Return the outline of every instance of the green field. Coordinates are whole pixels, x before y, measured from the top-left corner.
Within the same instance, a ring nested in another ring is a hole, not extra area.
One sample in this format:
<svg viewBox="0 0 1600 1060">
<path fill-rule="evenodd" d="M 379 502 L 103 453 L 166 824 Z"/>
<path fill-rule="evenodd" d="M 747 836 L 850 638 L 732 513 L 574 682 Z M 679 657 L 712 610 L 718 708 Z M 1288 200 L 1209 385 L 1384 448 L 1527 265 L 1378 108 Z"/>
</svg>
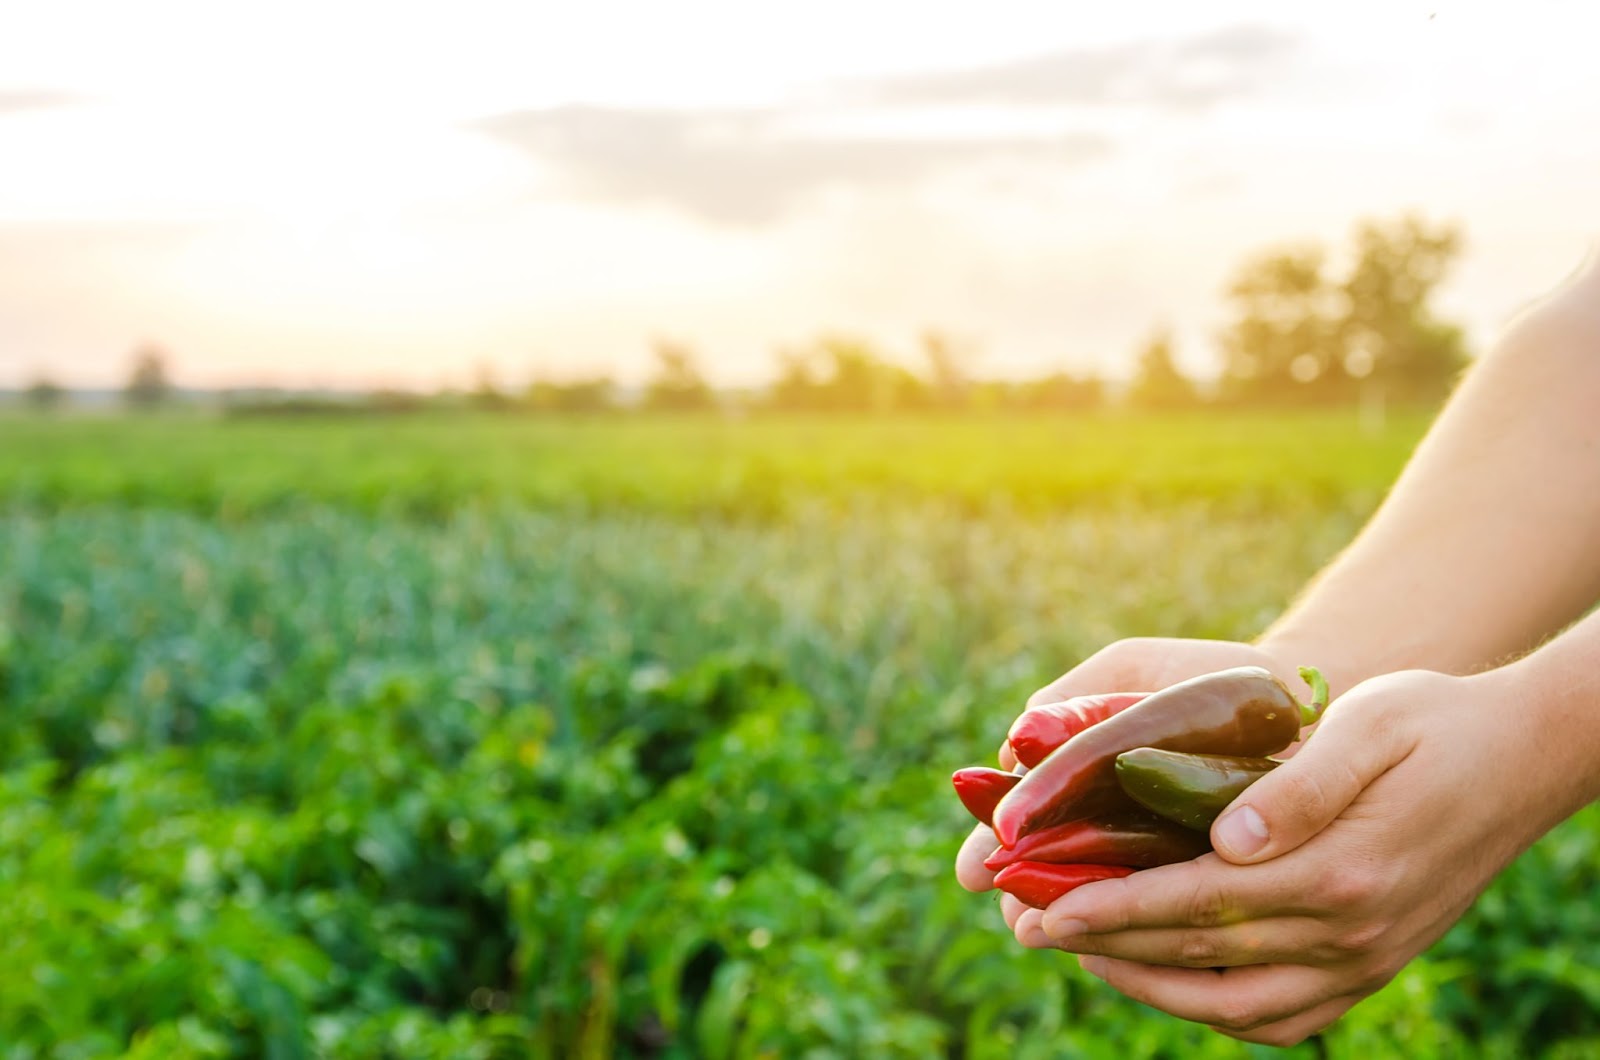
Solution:
<svg viewBox="0 0 1600 1060">
<path fill-rule="evenodd" d="M 326 420 L 0 418 L 0 1057 L 1096 1057 L 1269 1055 L 1122 1000 L 1063 955 L 1020 950 L 989 899 L 960 891 L 949 869 L 966 817 L 947 786 L 951 769 L 988 758 L 1027 693 L 1110 639 L 1133 634 L 1249 637 L 1356 531 L 1420 435 L 1425 420 L 1406 416 L 1371 434 L 1337 413 L 1295 417 L 825 420 L 419 418 Z M 1301 1056 L 1594 1056 L 1600 1049 L 1600 818 L 1591 810 L 1539 843 L 1443 942 Z"/>
<path fill-rule="evenodd" d="M 464 504 L 503 503 L 583 511 L 629 510 L 665 515 L 769 516 L 818 502 L 935 502 L 972 510 L 1004 505 L 1042 512 L 1081 502 L 1214 499 L 1374 504 L 1426 425 L 1425 416 L 1403 415 L 1375 434 L 1361 431 L 1352 416 L 1307 411 L 1298 415 L 1227 418 L 1203 413 L 1156 418 L 1103 414 L 1072 417 L 912 417 L 840 422 L 828 417 L 668 418 L 633 416 L 552 419 L 506 416 L 283 420 L 20 418 L 0 421 L 0 496 L 36 506 L 134 503 L 229 516 L 312 502 L 384 514 L 448 514 Z"/>
</svg>

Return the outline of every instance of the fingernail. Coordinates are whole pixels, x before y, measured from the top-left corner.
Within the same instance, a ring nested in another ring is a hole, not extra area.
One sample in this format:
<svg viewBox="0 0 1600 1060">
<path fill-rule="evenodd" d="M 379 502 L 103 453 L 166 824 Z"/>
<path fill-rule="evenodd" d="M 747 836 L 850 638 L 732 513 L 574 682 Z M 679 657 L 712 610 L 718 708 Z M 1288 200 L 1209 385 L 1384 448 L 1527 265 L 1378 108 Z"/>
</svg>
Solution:
<svg viewBox="0 0 1600 1060">
<path fill-rule="evenodd" d="M 1045 932 L 1054 939 L 1074 938 L 1087 933 L 1088 927 L 1086 921 L 1075 918 L 1051 918 L 1047 915 L 1043 922 Z"/>
<path fill-rule="evenodd" d="M 1106 961 L 1104 957 L 1096 955 L 1083 955 L 1078 958 L 1080 968 L 1092 975 L 1103 980 L 1105 976 L 1105 967 Z"/>
<path fill-rule="evenodd" d="M 1259 813 L 1252 806 L 1246 805 L 1225 815 L 1216 823 L 1215 834 L 1217 844 L 1227 852 L 1239 857 L 1248 857 L 1257 853 L 1266 846 L 1269 836 L 1267 825 Z"/>
</svg>

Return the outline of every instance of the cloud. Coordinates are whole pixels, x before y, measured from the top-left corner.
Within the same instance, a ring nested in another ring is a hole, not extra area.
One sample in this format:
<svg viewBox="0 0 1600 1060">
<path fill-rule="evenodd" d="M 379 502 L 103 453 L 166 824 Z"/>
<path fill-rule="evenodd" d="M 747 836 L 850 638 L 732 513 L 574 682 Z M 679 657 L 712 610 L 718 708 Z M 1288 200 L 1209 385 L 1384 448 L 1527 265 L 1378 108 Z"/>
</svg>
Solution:
<svg viewBox="0 0 1600 1060">
<path fill-rule="evenodd" d="M 1001 158 L 1061 166 L 1085 164 L 1112 155 L 1116 146 L 1104 134 L 1080 131 L 1033 138 L 873 138 L 793 131 L 793 118 L 830 118 L 830 113 L 778 107 L 761 110 L 678 110 L 572 105 L 505 114 L 482 120 L 475 128 L 528 152 L 550 167 L 575 195 L 612 200 L 665 202 L 717 223 L 754 224 L 773 220 L 808 194 L 828 186 L 899 187 L 952 167 Z M 1268 27 L 1242 25 L 1175 40 L 1149 40 L 1096 49 L 1066 50 L 984 67 L 859 81 L 837 86 L 836 114 L 973 105 L 1024 107 L 1146 105 L 1187 112 L 1252 92 L 1299 46 L 1296 37 Z"/>
<path fill-rule="evenodd" d="M 1092 49 L 1068 49 L 983 67 L 883 79 L 861 84 L 864 95 L 888 104 L 1095 105 L 1138 104 L 1189 110 L 1250 93 L 1261 86 L 1265 76 L 1298 48 L 1298 39 L 1277 29 L 1242 24 L 1171 42 L 1143 41 Z"/>
<path fill-rule="evenodd" d="M 0 91 L 0 115 L 27 110 L 64 106 L 79 102 L 79 98 L 70 94 L 44 91 Z"/>
<path fill-rule="evenodd" d="M 839 136 L 795 135 L 784 132 L 782 111 L 670 111 L 572 105 L 503 115 L 481 121 L 477 127 L 554 165 L 576 193 L 592 197 L 670 203 L 711 221 L 746 224 L 770 221 L 805 195 L 830 185 L 882 186 L 908 182 L 948 166 L 999 157 L 1020 157 L 1072 166 L 1110 154 L 1112 142 L 1096 133 L 1074 133 L 1036 139 L 864 139 Z"/>
</svg>

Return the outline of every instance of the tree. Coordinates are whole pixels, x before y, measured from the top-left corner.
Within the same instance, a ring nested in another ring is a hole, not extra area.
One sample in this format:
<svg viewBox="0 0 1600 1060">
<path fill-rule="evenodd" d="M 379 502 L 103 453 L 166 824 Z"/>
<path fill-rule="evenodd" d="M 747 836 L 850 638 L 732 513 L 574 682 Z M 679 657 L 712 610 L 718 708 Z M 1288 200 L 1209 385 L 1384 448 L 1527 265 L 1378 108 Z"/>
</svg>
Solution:
<svg viewBox="0 0 1600 1060">
<path fill-rule="evenodd" d="M 1265 253 L 1243 264 L 1227 289 L 1226 298 L 1233 309 L 1233 322 L 1220 338 L 1224 358 L 1222 388 L 1224 398 L 1274 400 L 1304 396 L 1313 385 L 1325 395 L 1342 374 L 1343 350 L 1341 293 L 1325 274 L 1325 253 L 1318 247 L 1306 246 Z"/>
<path fill-rule="evenodd" d="M 1197 403 L 1197 394 L 1193 383 L 1178 367 L 1174 359 L 1170 334 L 1160 330 L 1147 341 L 1139 356 L 1137 369 L 1128 397 L 1130 404 L 1146 409 L 1171 409 L 1191 406 Z"/>
<path fill-rule="evenodd" d="M 1015 403 L 1026 409 L 1061 411 L 1079 411 L 1097 408 L 1105 404 L 1105 388 L 1102 380 L 1092 375 L 1078 375 L 1068 372 L 1057 372 L 1019 383 L 1009 389 Z"/>
<path fill-rule="evenodd" d="M 823 407 L 836 410 L 860 410 L 882 412 L 926 405 L 926 385 L 908 370 L 883 358 L 863 340 L 836 337 L 822 340 L 818 347 L 821 360 L 828 365 L 829 373 L 820 389 Z"/>
<path fill-rule="evenodd" d="M 810 348 L 799 351 L 779 351 L 779 374 L 769 391 L 769 405 L 774 408 L 838 411 L 869 411 L 882 412 L 927 406 L 928 387 L 908 369 L 884 359 L 864 340 L 838 336 L 819 339 Z"/>
<path fill-rule="evenodd" d="M 476 365 L 474 386 L 469 395 L 470 402 L 476 407 L 487 410 L 502 410 L 510 405 L 511 399 L 500 386 L 495 366 L 485 359 Z"/>
<path fill-rule="evenodd" d="M 47 376 L 41 375 L 28 385 L 24 393 L 24 398 L 29 406 L 42 411 L 50 411 L 59 407 L 65 400 L 66 392 L 63 387 Z"/>
<path fill-rule="evenodd" d="M 1356 260 L 1342 287 L 1349 308 L 1343 324 L 1343 337 L 1351 374 L 1369 374 L 1373 383 L 1405 400 L 1435 400 L 1446 395 L 1467 360 L 1462 329 L 1437 318 L 1429 302 L 1462 248 L 1461 230 L 1447 223 L 1431 229 L 1421 218 L 1411 215 L 1387 224 L 1365 221 L 1354 232 Z"/>
<path fill-rule="evenodd" d="M 537 411 L 560 413 L 591 413 L 611 410 L 615 405 L 615 384 L 608 376 L 598 376 L 566 383 L 560 383 L 543 379 L 536 380 L 529 386 L 526 399 L 529 407 Z"/>
<path fill-rule="evenodd" d="M 658 340 L 654 347 L 657 362 L 656 373 L 647 386 L 644 397 L 644 406 L 649 409 L 665 411 L 690 411 L 706 409 L 714 406 L 715 398 L 711 388 L 699 371 L 693 352 L 685 345 Z"/>
<path fill-rule="evenodd" d="M 807 410 L 819 408 L 822 400 L 820 394 L 821 382 L 815 369 L 815 358 L 806 351 L 778 350 L 778 374 L 768 393 L 767 403 L 774 409 L 791 410 Z"/>
<path fill-rule="evenodd" d="M 149 408 L 159 406 L 171 398 L 172 386 L 168 374 L 166 353 L 160 347 L 146 343 L 135 351 L 129 379 L 124 390 L 124 399 L 128 405 L 138 408 Z"/>
<path fill-rule="evenodd" d="M 974 359 L 971 350 L 936 332 L 929 331 L 922 336 L 922 349 L 928 368 L 928 385 L 932 402 L 941 408 L 954 409 L 965 407 L 969 402 L 971 386 L 970 362 Z"/>
<path fill-rule="evenodd" d="M 1461 249 L 1461 232 L 1451 224 L 1432 227 L 1413 215 L 1392 222 L 1362 221 L 1354 231 L 1350 270 L 1341 280 L 1329 277 L 1321 248 L 1309 247 L 1271 252 L 1244 264 L 1226 293 L 1235 318 L 1223 336 L 1225 395 L 1236 399 L 1279 400 L 1283 399 L 1346 400 L 1373 386 L 1406 400 L 1434 400 L 1447 391 L 1466 360 L 1462 329 L 1437 317 L 1429 302 Z"/>
</svg>

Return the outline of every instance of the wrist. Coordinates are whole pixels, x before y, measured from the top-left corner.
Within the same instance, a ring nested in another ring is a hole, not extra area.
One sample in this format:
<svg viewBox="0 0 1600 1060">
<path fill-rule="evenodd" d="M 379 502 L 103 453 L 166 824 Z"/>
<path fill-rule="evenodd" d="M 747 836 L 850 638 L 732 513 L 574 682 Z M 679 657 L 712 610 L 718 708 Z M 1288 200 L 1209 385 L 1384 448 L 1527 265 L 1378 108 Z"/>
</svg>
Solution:
<svg viewBox="0 0 1600 1060">
<path fill-rule="evenodd" d="M 1555 780 L 1558 791 L 1552 793 L 1561 819 L 1600 797 L 1600 679 L 1584 661 L 1571 659 L 1566 652 L 1541 650 L 1505 666 L 1465 679 L 1484 691 L 1507 722 L 1530 734 L 1539 771 Z"/>
<path fill-rule="evenodd" d="M 1335 698 L 1375 673 L 1364 671 L 1326 639 L 1293 631 L 1272 629 L 1253 642 L 1255 647 L 1270 657 L 1273 663 L 1269 668 L 1294 690 L 1300 687 L 1299 667 L 1309 666 L 1317 668 L 1328 682 L 1331 698 Z"/>
</svg>

